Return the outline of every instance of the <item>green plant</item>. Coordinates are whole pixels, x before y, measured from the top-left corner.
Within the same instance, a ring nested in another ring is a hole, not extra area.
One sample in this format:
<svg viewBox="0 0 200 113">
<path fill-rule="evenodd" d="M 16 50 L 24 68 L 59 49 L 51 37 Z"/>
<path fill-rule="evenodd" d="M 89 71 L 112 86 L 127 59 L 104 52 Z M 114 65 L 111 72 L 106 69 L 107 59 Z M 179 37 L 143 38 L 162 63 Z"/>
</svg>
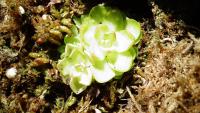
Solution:
<svg viewBox="0 0 200 113">
<path fill-rule="evenodd" d="M 93 7 L 88 15 L 82 15 L 81 18 L 75 18 L 74 21 L 76 26 L 72 26 L 73 35 L 65 37 L 65 44 L 66 42 L 64 53 L 62 53 L 61 58 L 58 63 L 58 68 L 62 75 L 64 79 L 69 79 L 69 84 L 71 88 L 77 95 L 87 88 L 94 80 L 100 83 L 104 83 L 114 78 L 118 79 L 121 78 L 122 74 L 132 68 L 134 59 L 137 55 L 137 45 L 141 38 L 141 31 L 140 24 L 136 21 L 127 17 L 120 11 L 116 9 L 113 9 L 104 5 L 105 4 L 100 4 L 100 5 Z"/>
</svg>

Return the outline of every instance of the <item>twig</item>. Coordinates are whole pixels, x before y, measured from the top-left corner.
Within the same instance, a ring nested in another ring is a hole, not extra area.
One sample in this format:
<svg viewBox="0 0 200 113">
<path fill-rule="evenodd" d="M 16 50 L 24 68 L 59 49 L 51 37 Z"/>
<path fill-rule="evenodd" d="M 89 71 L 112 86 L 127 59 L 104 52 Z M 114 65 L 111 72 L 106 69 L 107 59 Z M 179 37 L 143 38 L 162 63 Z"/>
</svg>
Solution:
<svg viewBox="0 0 200 113">
<path fill-rule="evenodd" d="M 191 41 L 186 48 L 182 50 L 182 54 L 184 54 L 188 52 L 190 49 L 191 51 L 191 49 L 193 46 L 193 41 Z"/>
<path fill-rule="evenodd" d="M 183 103 L 177 100 L 176 102 L 188 113 L 189 113 L 189 111 Z"/>
<path fill-rule="evenodd" d="M 190 37 L 195 43 L 198 42 L 198 38 L 197 40 L 195 37 L 192 33 L 188 32 L 189 39 Z"/>
<path fill-rule="evenodd" d="M 138 109 L 139 113 L 144 113 L 141 109 L 139 105 L 136 101 L 130 90 L 130 89 L 127 85 L 126 88 L 128 92 L 128 93 L 130 96 L 133 103 L 137 109 Z"/>
<path fill-rule="evenodd" d="M 178 24 L 186 28 L 193 29 L 199 32 L 200 32 L 200 29 L 197 27 L 190 25 L 182 24 Z"/>
<path fill-rule="evenodd" d="M 80 113 L 84 111 L 84 110 L 88 108 L 91 103 L 93 99 L 92 99 L 89 101 L 90 102 L 85 105 L 87 106 L 83 106 L 79 109 L 78 113 Z"/>
</svg>

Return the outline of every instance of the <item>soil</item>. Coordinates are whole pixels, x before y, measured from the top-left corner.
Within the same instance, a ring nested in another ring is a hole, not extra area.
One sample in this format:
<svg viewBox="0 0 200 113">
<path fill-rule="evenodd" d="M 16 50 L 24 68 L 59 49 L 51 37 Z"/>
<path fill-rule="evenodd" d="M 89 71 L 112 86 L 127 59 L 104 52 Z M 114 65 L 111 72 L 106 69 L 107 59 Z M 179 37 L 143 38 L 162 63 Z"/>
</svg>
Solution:
<svg viewBox="0 0 200 113">
<path fill-rule="evenodd" d="M 114 113 L 200 113 L 200 24 L 199 19 L 196 15 L 200 9 L 198 0 L 175 0 L 171 1 L 167 0 L 160 0 L 156 1 L 152 0 L 136 0 L 133 4 L 131 0 L 120 1 L 122 0 L 95 0 L 97 1 L 82 0 L 82 2 L 75 0 L 67 1 L 69 0 L 1 0 L 0 3 L 0 113 L 83 113 L 103 112 Z M 71 20 L 73 16 L 79 16 L 89 11 L 95 5 L 103 2 L 110 6 L 119 8 L 129 17 L 135 19 L 141 23 L 143 35 L 142 41 L 139 45 L 139 51 L 137 59 L 135 61 L 135 66 L 128 72 L 124 74 L 121 80 L 113 80 L 107 83 L 103 84 L 94 83 L 82 93 L 78 95 L 74 94 L 66 83 L 64 83 L 56 67 L 57 62 L 60 57 L 58 50 L 59 46 L 63 44 L 62 37 L 71 32 L 67 30 L 73 23 Z M 16 76 L 12 78 L 6 77 L 6 71 L 11 68 L 17 69 Z M 64 32 L 56 28 L 56 26 L 63 26 L 67 26 Z M 49 32 L 53 28 L 57 31 L 53 33 Z M 66 10 L 71 13 L 63 12 Z M 63 17 L 68 19 L 64 21 Z M 23 8 L 25 12 L 21 9 L 19 7 Z"/>
</svg>

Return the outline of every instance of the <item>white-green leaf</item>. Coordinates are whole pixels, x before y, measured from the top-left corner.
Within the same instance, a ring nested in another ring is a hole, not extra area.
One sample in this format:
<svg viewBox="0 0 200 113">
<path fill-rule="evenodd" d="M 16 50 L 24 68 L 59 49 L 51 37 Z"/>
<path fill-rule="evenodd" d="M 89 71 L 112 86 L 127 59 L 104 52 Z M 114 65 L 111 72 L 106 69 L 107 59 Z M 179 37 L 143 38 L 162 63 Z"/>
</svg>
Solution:
<svg viewBox="0 0 200 113">
<path fill-rule="evenodd" d="M 108 25 L 109 29 L 112 31 L 116 31 L 123 30 L 125 27 L 126 23 L 126 19 L 123 13 L 120 11 L 116 9 L 114 9 L 106 8 L 110 11 L 107 11 L 106 15 L 104 15 L 104 21 L 101 23 Z"/>
<path fill-rule="evenodd" d="M 99 41 L 101 41 L 103 38 L 105 33 L 106 34 L 110 32 L 110 30 L 107 25 L 104 24 L 100 24 L 96 26 L 94 38 Z"/>
<path fill-rule="evenodd" d="M 103 39 L 100 40 L 99 43 L 101 46 L 102 48 L 103 46 L 104 50 L 109 50 L 107 51 L 112 50 L 112 48 L 114 44 L 116 41 L 116 34 L 114 33 L 107 33 L 109 34 L 104 34 Z"/>
<path fill-rule="evenodd" d="M 113 70 L 115 70 L 119 72 L 125 72 L 129 70 L 130 70 L 133 65 L 133 61 L 135 58 L 137 54 L 136 50 L 132 48 L 129 50 L 121 53 L 115 52 L 113 52 L 109 54 L 108 53 L 107 60 L 111 66 Z"/>
<path fill-rule="evenodd" d="M 84 85 L 79 82 L 80 80 L 80 78 L 78 77 L 71 77 L 70 84 L 69 82 L 70 86 L 70 87 L 74 93 L 78 94 L 85 90 L 87 87 L 88 86 Z"/>
<path fill-rule="evenodd" d="M 90 17 L 99 23 L 101 23 L 102 22 L 104 17 L 107 12 L 105 7 L 103 5 L 105 4 L 102 4 L 97 6 L 93 8 L 92 8 L 89 14 Z"/>
<path fill-rule="evenodd" d="M 91 84 L 92 80 L 92 73 L 90 69 L 91 64 L 90 63 L 88 59 L 86 58 L 81 60 L 86 60 L 83 62 L 81 62 L 74 65 L 74 69 L 71 73 L 71 76 L 76 76 L 80 78 L 80 81 L 79 82 L 84 85 L 89 86 Z"/>
<path fill-rule="evenodd" d="M 69 75 L 70 71 L 68 70 L 72 70 L 69 68 L 72 68 L 70 62 L 69 64 L 68 59 L 65 58 L 61 60 L 60 59 L 57 65 L 58 69 L 62 71 L 59 71 L 62 73 L 60 74 L 67 76 L 65 75 Z"/>
<path fill-rule="evenodd" d="M 80 37 L 82 42 L 83 40 L 84 45 L 90 46 L 91 45 L 95 43 L 95 37 L 94 39 L 95 35 L 96 26 L 87 25 L 83 25 L 81 29 L 80 30 Z"/>
<path fill-rule="evenodd" d="M 96 27 L 94 26 L 83 26 L 83 28 L 81 30 L 81 34 L 82 42 L 84 43 L 83 45 L 86 49 L 85 48 L 86 53 L 90 53 L 88 55 L 92 58 L 96 58 L 102 60 L 105 58 L 105 55 L 101 48 L 98 46 L 98 42 L 97 41 L 99 40 L 95 39 L 95 35 Z"/>
<path fill-rule="evenodd" d="M 73 20 L 75 24 L 79 29 L 81 25 L 82 24 L 81 19 L 82 18 L 73 17 Z"/>
<path fill-rule="evenodd" d="M 89 16 L 82 15 L 81 18 L 81 23 L 82 23 L 80 27 L 81 29 L 82 25 L 94 25 L 99 24 Z"/>
<path fill-rule="evenodd" d="M 100 63 L 96 66 L 92 68 L 93 75 L 95 80 L 100 83 L 104 83 L 109 81 L 110 80 L 115 76 L 115 72 L 113 71 L 109 65 L 109 64 L 104 61 L 105 62 L 98 62 Z"/>
<path fill-rule="evenodd" d="M 133 35 L 135 39 L 135 43 L 139 43 L 138 42 L 141 37 L 140 38 L 141 32 L 141 27 L 139 23 L 133 19 L 126 18 L 127 22 L 126 29 L 128 31 Z"/>
<path fill-rule="evenodd" d="M 91 71 L 87 69 L 87 71 L 85 72 L 81 72 L 80 81 L 79 82 L 84 85 L 89 86 L 91 84 L 92 80 L 92 75 Z M 88 66 L 87 68 L 89 68 Z"/>
<path fill-rule="evenodd" d="M 119 52 L 122 52 L 128 50 L 131 46 L 132 48 L 132 46 L 134 43 L 134 36 L 133 38 L 132 34 L 125 30 L 121 30 L 123 31 L 116 32 L 116 43 L 114 45 L 114 49 Z"/>
<path fill-rule="evenodd" d="M 89 48 L 84 51 L 87 51 L 88 54 L 89 52 L 88 56 L 93 59 L 94 59 L 95 62 L 97 60 L 95 59 L 100 60 L 104 60 L 105 58 L 105 52 L 98 46 L 94 46 L 96 45 L 89 47 L 87 47 Z"/>
</svg>

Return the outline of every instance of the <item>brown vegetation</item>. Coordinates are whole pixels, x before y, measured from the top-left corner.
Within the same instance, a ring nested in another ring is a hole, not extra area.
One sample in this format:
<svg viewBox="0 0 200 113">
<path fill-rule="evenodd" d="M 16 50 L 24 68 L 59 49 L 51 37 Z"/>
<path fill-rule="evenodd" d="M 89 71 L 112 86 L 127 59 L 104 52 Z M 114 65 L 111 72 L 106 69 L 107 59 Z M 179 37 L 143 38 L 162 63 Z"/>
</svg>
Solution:
<svg viewBox="0 0 200 113">
<path fill-rule="evenodd" d="M 16 113 L 25 112 L 36 113 L 34 112 L 46 113 L 50 112 L 57 113 L 70 112 L 74 113 L 89 112 L 95 112 L 95 109 L 105 112 L 134 113 L 142 112 L 147 113 L 200 113 L 200 42 L 199 35 L 200 31 L 195 27 L 186 25 L 182 20 L 176 19 L 169 13 L 165 12 L 161 9 L 153 2 L 149 1 L 150 8 L 153 17 L 145 17 L 140 20 L 143 32 L 143 38 L 141 43 L 138 57 L 134 68 L 125 74 L 121 80 L 114 80 L 105 84 L 99 84 L 95 83 L 84 92 L 79 95 L 73 94 L 68 86 L 62 80 L 56 67 L 56 64 L 60 54 L 57 50 L 58 45 L 62 44 L 62 37 L 70 33 L 70 25 L 74 23 L 71 21 L 72 15 L 81 15 L 84 11 L 84 5 L 76 0 L 50 0 L 1 0 L 0 3 L 0 113 Z M 18 70 L 16 78 L 10 79 L 6 77 L 5 73 L 10 67 L 14 67 Z M 18 10 L 21 5 L 25 10 L 25 14 L 20 14 Z M 57 26 L 65 26 L 64 31 Z"/>
</svg>

